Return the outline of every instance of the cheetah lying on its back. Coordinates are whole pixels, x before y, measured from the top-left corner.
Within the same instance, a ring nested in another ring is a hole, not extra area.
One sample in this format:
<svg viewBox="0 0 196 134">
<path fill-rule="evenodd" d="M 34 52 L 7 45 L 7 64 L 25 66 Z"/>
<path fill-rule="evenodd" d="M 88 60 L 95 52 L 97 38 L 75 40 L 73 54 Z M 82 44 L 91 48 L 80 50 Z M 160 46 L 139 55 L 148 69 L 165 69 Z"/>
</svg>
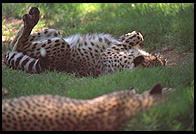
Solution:
<svg viewBox="0 0 196 134">
<path fill-rule="evenodd" d="M 157 83 L 152 89 L 148 90 L 141 94 L 136 94 L 134 89 L 127 90 L 123 91 L 118 91 L 105 95 L 88 100 L 80 100 L 72 99 L 60 96 L 44 95 L 23 97 L 12 99 L 3 100 L 2 105 L 2 126 L 3 130 L 120 130 L 123 123 L 127 121 L 138 111 L 152 107 L 155 104 L 165 98 L 165 94 L 172 91 L 171 89 L 161 87 L 161 84 Z"/>
<path fill-rule="evenodd" d="M 164 65 L 165 63 L 160 57 L 152 55 L 138 48 L 142 41 L 143 41 L 143 37 L 141 33 L 134 31 L 130 33 L 120 36 L 119 40 L 114 39 L 111 35 L 107 34 L 90 34 L 82 35 L 78 34 L 65 38 L 64 39 L 57 30 L 52 29 L 48 29 L 37 33 L 31 34 L 33 27 L 38 23 L 39 19 L 39 10 L 34 7 L 28 12 L 30 13 L 23 16 L 24 26 L 20 30 L 11 44 L 14 46 L 12 51 L 8 51 L 6 55 L 5 63 L 10 67 L 17 69 L 21 69 L 28 72 L 35 73 L 39 73 L 45 70 L 53 70 L 62 71 L 70 73 L 76 73 L 77 75 L 84 76 L 90 75 L 97 76 L 108 73 L 113 72 L 117 70 L 123 70 L 127 69 L 131 70 L 139 65 L 145 66 Z M 43 48 L 44 54 L 40 53 L 41 48 Z"/>
</svg>

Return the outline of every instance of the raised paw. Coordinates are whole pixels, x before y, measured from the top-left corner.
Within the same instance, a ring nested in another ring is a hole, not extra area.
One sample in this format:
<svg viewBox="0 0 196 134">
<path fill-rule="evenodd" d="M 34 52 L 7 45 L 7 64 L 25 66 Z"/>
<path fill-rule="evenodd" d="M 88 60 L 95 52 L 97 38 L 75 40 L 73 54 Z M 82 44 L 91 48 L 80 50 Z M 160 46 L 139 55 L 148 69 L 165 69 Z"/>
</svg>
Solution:
<svg viewBox="0 0 196 134">
<path fill-rule="evenodd" d="M 38 8 L 36 7 L 32 7 L 29 12 L 30 15 L 39 15 L 39 13 L 40 13 Z"/>
<path fill-rule="evenodd" d="M 163 57 L 160 53 L 155 53 L 151 55 L 153 56 L 159 61 L 161 65 L 166 66 L 168 63 L 168 59 Z"/>
<path fill-rule="evenodd" d="M 31 28 L 32 28 L 37 24 L 39 20 L 39 16 L 40 12 L 39 12 L 38 8 L 34 7 L 30 9 L 29 14 L 25 14 L 23 17 L 24 27 Z"/>
<path fill-rule="evenodd" d="M 29 15 L 33 16 L 32 17 L 32 21 L 34 22 L 34 26 L 35 25 L 38 23 L 39 19 L 40 12 L 38 8 L 36 7 L 32 7 L 29 12 Z"/>
<path fill-rule="evenodd" d="M 31 16 L 28 14 L 27 14 L 23 15 L 23 17 L 24 27 L 28 27 L 31 26 L 31 22 L 32 24 L 31 20 Z"/>
<path fill-rule="evenodd" d="M 140 45 L 143 40 L 144 40 L 142 34 L 140 32 L 134 31 L 133 32 L 122 35 L 119 39 L 120 42 L 129 44 L 131 46 L 135 46 L 139 44 Z"/>
</svg>

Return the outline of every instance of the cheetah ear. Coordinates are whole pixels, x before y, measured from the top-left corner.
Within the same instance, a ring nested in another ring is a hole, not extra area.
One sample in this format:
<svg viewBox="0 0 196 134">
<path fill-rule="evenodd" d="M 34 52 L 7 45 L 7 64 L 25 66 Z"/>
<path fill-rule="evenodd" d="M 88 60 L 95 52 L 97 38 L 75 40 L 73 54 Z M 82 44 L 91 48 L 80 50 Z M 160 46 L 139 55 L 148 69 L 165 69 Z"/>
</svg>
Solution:
<svg viewBox="0 0 196 134">
<path fill-rule="evenodd" d="M 133 62 L 135 66 L 135 67 L 142 63 L 144 60 L 144 56 L 140 55 L 141 56 L 137 56 L 133 61 Z"/>
<path fill-rule="evenodd" d="M 132 88 L 131 86 L 129 90 L 134 94 L 136 94 L 136 90 L 132 85 Z"/>
<path fill-rule="evenodd" d="M 154 95 L 161 95 L 162 93 L 162 87 L 160 83 L 157 83 L 157 85 L 156 83 L 150 91 L 149 94 Z"/>
</svg>

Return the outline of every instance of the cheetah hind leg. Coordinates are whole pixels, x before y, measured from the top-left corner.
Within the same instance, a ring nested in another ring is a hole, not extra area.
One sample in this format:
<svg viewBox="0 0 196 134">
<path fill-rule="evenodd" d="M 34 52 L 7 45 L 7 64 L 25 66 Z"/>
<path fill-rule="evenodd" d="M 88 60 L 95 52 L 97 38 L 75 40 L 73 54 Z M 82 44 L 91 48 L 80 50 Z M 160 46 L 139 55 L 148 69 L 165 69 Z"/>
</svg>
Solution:
<svg viewBox="0 0 196 134">
<path fill-rule="evenodd" d="M 38 8 L 34 7 L 32 7 L 29 12 L 29 14 L 25 14 L 23 17 L 23 20 L 24 24 L 22 28 L 21 28 L 15 37 L 11 44 L 14 46 L 13 49 L 15 51 L 22 52 L 23 48 L 22 50 L 23 46 L 28 39 L 29 35 L 30 35 L 32 30 L 36 24 L 37 24 L 39 20 L 39 16 L 40 12 L 39 12 Z"/>
</svg>

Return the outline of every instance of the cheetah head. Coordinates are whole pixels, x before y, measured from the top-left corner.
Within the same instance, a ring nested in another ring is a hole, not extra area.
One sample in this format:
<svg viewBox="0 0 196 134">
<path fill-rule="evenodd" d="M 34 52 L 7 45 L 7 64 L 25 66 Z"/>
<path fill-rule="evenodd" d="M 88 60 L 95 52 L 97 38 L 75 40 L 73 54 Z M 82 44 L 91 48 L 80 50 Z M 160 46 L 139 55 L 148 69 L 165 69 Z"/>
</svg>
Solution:
<svg viewBox="0 0 196 134">
<path fill-rule="evenodd" d="M 167 64 L 167 59 L 163 58 L 160 54 L 152 54 L 154 55 L 150 55 L 146 57 L 144 61 L 143 66 L 147 67 L 154 66 L 166 66 Z"/>
<path fill-rule="evenodd" d="M 160 55 L 147 55 L 149 56 L 139 55 L 141 56 L 137 56 L 133 61 L 133 62 L 135 66 L 135 67 L 139 65 L 142 65 L 144 67 L 161 66 L 166 66 L 167 64 L 167 59 L 162 58 Z"/>
<path fill-rule="evenodd" d="M 154 99 L 159 99 L 157 101 L 161 99 L 163 99 L 163 101 L 167 100 L 167 95 L 171 94 L 177 90 L 173 88 L 163 88 L 161 84 L 159 82 L 155 84 L 152 88 L 148 90 L 143 92 L 143 95 L 146 96 L 152 96 L 156 98 Z"/>
</svg>

